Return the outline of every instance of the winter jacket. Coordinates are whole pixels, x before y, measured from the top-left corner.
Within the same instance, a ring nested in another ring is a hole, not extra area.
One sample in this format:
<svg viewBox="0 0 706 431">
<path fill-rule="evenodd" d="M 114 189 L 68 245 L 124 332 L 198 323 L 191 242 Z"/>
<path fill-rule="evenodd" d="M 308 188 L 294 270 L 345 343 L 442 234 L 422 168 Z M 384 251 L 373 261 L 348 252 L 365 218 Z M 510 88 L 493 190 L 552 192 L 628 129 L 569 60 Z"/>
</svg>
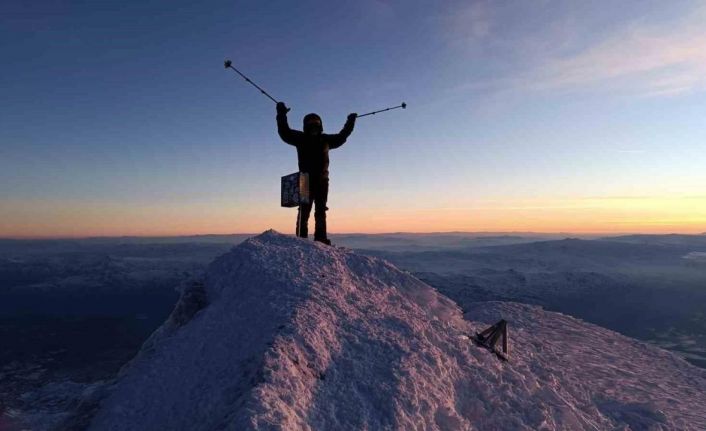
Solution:
<svg viewBox="0 0 706 431">
<path fill-rule="evenodd" d="M 279 114 L 276 116 L 279 135 L 284 142 L 296 147 L 298 158 L 299 171 L 308 173 L 313 177 L 317 177 L 328 178 L 329 157 L 328 154 L 329 150 L 337 148 L 344 144 L 346 140 L 353 130 L 355 120 L 347 120 L 342 130 L 337 134 L 326 134 L 322 133 L 317 135 L 307 134 L 301 131 L 290 129 L 288 123 L 286 114 Z"/>
</svg>

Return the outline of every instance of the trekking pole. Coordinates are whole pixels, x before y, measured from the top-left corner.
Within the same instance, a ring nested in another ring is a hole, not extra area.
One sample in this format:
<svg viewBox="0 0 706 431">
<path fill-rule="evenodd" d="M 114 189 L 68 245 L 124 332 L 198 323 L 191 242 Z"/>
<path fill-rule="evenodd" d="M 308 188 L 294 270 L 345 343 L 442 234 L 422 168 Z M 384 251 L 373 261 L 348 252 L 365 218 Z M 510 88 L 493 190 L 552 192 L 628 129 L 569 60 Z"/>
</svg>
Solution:
<svg viewBox="0 0 706 431">
<path fill-rule="evenodd" d="M 383 109 L 375 111 L 360 115 L 357 115 L 357 119 L 358 118 L 370 115 L 374 115 L 378 113 L 387 111 L 399 108 L 406 109 L 406 103 L 402 102 L 400 105 Z"/>
<path fill-rule="evenodd" d="M 263 94 L 273 101 L 273 102 L 277 103 L 279 102 L 275 99 L 263 89 L 255 83 L 234 67 L 233 68 L 231 60 L 226 59 L 224 63 L 224 65 L 226 69 L 231 68 L 249 83 L 253 85 L 255 87 Z"/>
</svg>

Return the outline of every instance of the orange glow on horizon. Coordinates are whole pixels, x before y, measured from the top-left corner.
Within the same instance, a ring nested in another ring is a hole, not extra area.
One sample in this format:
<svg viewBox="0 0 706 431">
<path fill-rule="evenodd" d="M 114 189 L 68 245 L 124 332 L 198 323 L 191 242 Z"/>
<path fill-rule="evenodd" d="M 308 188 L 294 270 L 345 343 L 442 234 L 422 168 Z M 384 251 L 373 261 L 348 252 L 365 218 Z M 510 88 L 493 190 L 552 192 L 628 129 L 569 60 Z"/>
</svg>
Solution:
<svg viewBox="0 0 706 431">
<path fill-rule="evenodd" d="M 582 234 L 601 233 L 706 233 L 706 196 L 685 196 L 681 197 L 600 197 L 572 199 L 522 199 L 478 202 L 456 207 L 432 208 L 421 207 L 407 208 L 369 208 L 334 207 L 329 213 L 329 231 L 335 232 L 381 233 L 390 232 L 561 232 Z M 38 202 L 18 202 L 0 207 L 0 237 L 30 238 L 105 236 L 170 236 L 227 233 L 258 233 L 271 228 L 287 233 L 293 232 L 296 210 L 274 207 L 268 208 L 210 202 L 186 205 L 168 204 L 119 205 L 112 203 L 80 202 L 64 203 Z"/>
</svg>

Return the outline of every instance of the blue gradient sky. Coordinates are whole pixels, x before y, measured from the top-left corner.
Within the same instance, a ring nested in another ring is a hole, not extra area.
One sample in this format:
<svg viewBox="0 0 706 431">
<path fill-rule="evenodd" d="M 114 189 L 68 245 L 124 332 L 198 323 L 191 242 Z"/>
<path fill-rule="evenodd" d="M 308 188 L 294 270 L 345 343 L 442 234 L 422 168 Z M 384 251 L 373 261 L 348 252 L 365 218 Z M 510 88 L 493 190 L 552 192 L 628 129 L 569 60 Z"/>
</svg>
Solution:
<svg viewBox="0 0 706 431">
<path fill-rule="evenodd" d="M 236 2 L 133 1 L 115 2 L 4 2 L 0 9 L 0 55 L 0 236 L 50 236 L 256 232 L 271 227 L 291 232 L 295 212 L 279 208 L 279 176 L 296 170 L 296 155 L 276 134 L 273 104 L 221 65 L 225 57 L 291 108 L 290 123 L 299 127 L 302 115 L 313 111 L 322 115 L 327 132 L 338 131 L 349 112 L 363 112 L 407 101 L 409 109 L 361 119 L 346 146 L 332 153 L 330 215 L 332 231 L 378 231 L 513 230 L 604 232 L 659 231 L 706 232 L 706 1 L 425 2 L 364 0 L 353 2 L 300 1 Z"/>
</svg>

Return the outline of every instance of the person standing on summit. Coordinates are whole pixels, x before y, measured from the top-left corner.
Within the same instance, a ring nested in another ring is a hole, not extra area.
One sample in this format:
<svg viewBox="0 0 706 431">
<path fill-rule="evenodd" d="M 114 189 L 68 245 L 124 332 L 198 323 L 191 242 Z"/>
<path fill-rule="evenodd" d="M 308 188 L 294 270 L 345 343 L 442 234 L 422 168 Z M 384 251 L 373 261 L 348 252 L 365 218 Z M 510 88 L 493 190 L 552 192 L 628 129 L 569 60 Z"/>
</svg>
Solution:
<svg viewBox="0 0 706 431">
<path fill-rule="evenodd" d="M 329 163 L 329 150 L 337 148 L 344 144 L 352 132 L 358 115 L 354 113 L 349 114 L 342 130 L 337 134 L 323 134 L 322 119 L 315 113 L 307 114 L 303 120 L 303 131 L 293 130 L 288 126 L 287 114 L 290 109 L 282 102 L 276 104 L 278 134 L 284 142 L 296 147 L 297 151 L 299 171 L 309 175 L 310 198 L 308 204 L 299 204 L 296 229 L 297 235 L 304 238 L 308 237 L 308 221 L 313 204 L 315 207 L 315 225 L 314 240 L 330 245 L 331 243 L 327 236 L 326 216 L 329 185 L 328 171 Z"/>
</svg>

